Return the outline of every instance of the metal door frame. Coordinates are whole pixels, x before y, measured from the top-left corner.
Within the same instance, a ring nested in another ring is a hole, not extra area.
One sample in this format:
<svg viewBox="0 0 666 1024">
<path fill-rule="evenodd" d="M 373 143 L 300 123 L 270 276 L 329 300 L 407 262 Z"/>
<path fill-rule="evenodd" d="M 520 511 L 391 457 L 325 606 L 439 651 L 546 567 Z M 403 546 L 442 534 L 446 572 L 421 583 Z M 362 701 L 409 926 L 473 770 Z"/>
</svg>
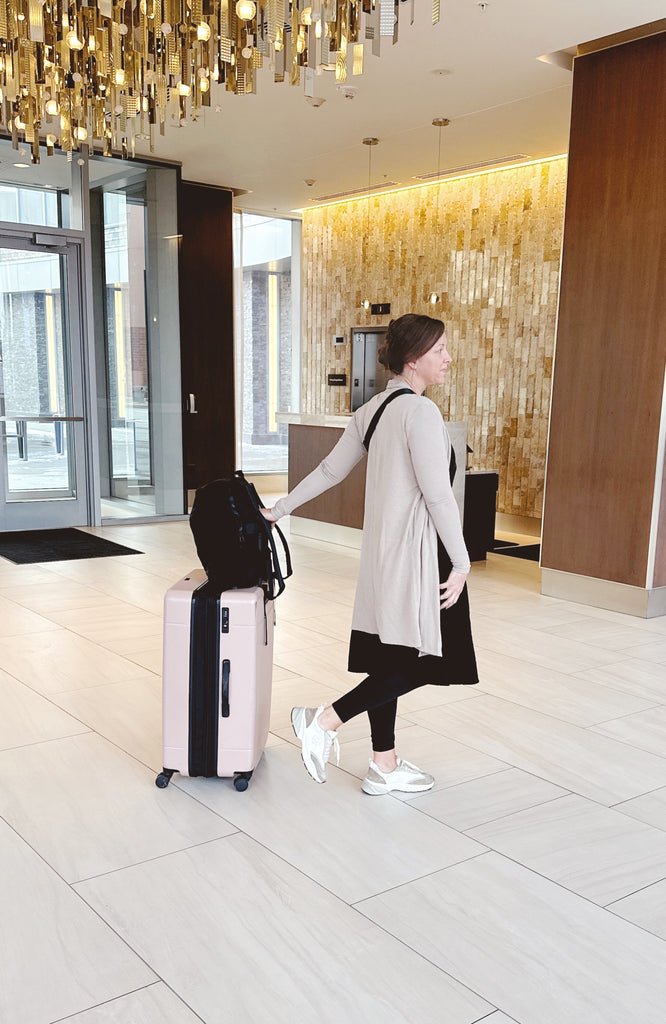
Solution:
<svg viewBox="0 0 666 1024">
<path fill-rule="evenodd" d="M 88 347 L 86 343 L 87 323 L 83 273 L 85 236 L 84 232 L 37 225 L 19 225 L 0 222 L 0 246 L 28 252 L 42 252 L 65 256 L 67 299 L 65 318 L 72 396 L 72 422 L 81 424 L 80 429 L 75 426 L 74 461 L 77 497 L 70 501 L 75 502 L 81 514 L 73 517 L 77 521 L 72 524 L 70 513 L 73 507 L 68 498 L 34 499 L 23 502 L 7 502 L 4 490 L 4 472 L 0 481 L 0 530 L 44 529 L 75 525 L 90 525 L 94 520 L 94 465 L 90 431 L 92 408 L 90 389 L 90 371 Z M 52 417 L 54 421 L 63 417 Z"/>
</svg>

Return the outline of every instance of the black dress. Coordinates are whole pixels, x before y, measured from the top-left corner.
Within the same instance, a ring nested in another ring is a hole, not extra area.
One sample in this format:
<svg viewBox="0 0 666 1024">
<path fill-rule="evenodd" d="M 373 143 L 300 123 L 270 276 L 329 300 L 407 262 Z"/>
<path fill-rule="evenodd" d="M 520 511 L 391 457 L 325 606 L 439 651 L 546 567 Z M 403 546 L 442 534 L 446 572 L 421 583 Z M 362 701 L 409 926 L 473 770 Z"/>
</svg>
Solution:
<svg viewBox="0 0 666 1024">
<path fill-rule="evenodd" d="M 349 648 L 348 671 L 370 674 L 400 671 L 408 677 L 423 684 L 446 685 L 458 684 L 471 685 L 479 682 L 470 622 L 468 589 L 466 583 L 458 600 L 450 609 L 442 609 L 440 613 L 440 624 L 442 640 L 442 656 L 428 655 L 420 656 L 417 649 L 404 646 L 383 643 L 378 635 L 352 630 Z M 445 582 L 452 570 L 452 563 L 438 536 L 437 547 L 440 582 Z M 456 473 L 455 454 L 452 447 L 449 471 L 452 484 Z"/>
</svg>

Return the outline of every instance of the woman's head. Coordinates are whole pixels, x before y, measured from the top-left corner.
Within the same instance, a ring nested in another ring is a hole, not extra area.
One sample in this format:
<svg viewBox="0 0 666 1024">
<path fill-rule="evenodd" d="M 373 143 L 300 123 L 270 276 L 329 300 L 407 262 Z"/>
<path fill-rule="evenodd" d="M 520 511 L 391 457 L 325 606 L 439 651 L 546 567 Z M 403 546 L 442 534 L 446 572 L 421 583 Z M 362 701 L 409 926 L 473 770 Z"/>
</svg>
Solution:
<svg viewBox="0 0 666 1024">
<path fill-rule="evenodd" d="M 389 322 L 385 342 L 378 354 L 379 362 L 396 374 L 401 374 L 406 364 L 418 359 L 432 348 L 444 334 L 445 326 L 442 321 L 423 315 L 409 313 Z"/>
</svg>

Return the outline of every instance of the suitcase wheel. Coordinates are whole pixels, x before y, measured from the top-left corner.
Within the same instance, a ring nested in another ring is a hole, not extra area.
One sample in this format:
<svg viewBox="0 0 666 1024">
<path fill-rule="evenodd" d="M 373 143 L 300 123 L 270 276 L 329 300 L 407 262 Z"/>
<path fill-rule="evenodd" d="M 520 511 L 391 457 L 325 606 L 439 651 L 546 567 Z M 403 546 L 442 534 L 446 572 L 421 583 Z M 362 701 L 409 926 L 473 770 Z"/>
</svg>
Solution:
<svg viewBox="0 0 666 1024">
<path fill-rule="evenodd" d="M 163 769 L 162 773 L 158 775 L 155 781 L 155 785 L 160 789 L 164 789 L 168 786 L 172 776 L 173 776 L 174 772 L 173 770 Z"/>
<path fill-rule="evenodd" d="M 247 790 L 250 778 L 252 777 L 253 771 L 247 772 L 238 772 L 234 774 L 234 786 L 237 791 L 242 792 Z"/>
</svg>

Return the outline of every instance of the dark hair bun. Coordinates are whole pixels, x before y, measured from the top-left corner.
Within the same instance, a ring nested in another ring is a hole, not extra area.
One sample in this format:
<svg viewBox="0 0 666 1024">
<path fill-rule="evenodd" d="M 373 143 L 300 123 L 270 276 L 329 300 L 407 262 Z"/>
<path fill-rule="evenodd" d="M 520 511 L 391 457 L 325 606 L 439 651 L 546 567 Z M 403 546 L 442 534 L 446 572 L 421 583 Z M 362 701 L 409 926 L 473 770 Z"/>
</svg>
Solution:
<svg viewBox="0 0 666 1024">
<path fill-rule="evenodd" d="M 418 358 L 432 347 L 445 331 L 443 322 L 427 316 L 409 313 L 392 320 L 388 324 L 384 343 L 378 352 L 377 358 L 380 363 L 396 374 L 402 373 L 405 363 L 412 359 Z"/>
</svg>

